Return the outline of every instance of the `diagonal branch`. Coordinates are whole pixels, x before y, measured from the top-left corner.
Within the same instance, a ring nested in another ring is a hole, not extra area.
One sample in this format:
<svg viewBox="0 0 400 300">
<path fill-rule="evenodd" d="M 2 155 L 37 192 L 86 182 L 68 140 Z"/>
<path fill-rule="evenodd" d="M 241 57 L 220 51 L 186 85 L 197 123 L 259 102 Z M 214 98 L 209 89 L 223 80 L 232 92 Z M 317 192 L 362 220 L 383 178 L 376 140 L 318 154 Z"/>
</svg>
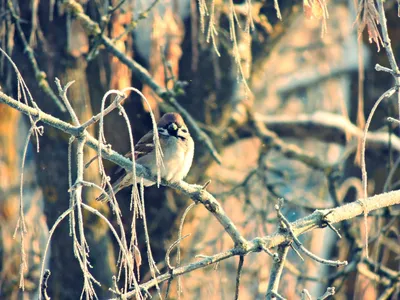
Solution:
<svg viewBox="0 0 400 300">
<path fill-rule="evenodd" d="M 133 166 L 131 161 L 125 157 L 114 151 L 110 147 L 100 143 L 86 131 L 84 127 L 80 126 L 73 126 L 70 124 L 45 113 L 39 109 L 35 109 L 24 104 L 8 96 L 0 91 L 0 101 L 26 114 L 30 114 L 34 117 L 40 117 L 41 121 L 64 132 L 76 137 L 84 135 L 86 139 L 86 144 L 97 151 L 101 149 L 104 158 L 113 162 L 127 170 L 132 170 Z M 168 182 L 161 179 L 161 185 L 169 186 L 181 191 L 195 201 L 202 203 L 218 220 L 232 239 L 237 247 L 245 247 L 246 241 L 231 220 L 225 213 L 222 207 L 216 199 L 200 185 L 189 184 L 183 181 L 176 183 Z M 136 172 L 138 176 L 157 182 L 157 178 L 151 175 L 147 169 L 140 165 L 136 164 Z"/>
<path fill-rule="evenodd" d="M 156 94 L 174 108 L 178 112 L 181 114 L 189 126 L 194 137 L 206 147 L 212 156 L 220 165 L 221 159 L 211 140 L 208 136 L 197 124 L 186 109 L 179 104 L 176 100 L 176 95 L 171 91 L 166 90 L 157 84 L 147 70 L 142 66 L 119 50 L 118 49 L 109 38 L 103 35 L 98 23 L 92 20 L 89 16 L 85 14 L 82 6 L 74 0 L 68 0 L 64 2 L 64 4 L 71 14 L 79 20 L 82 26 L 88 35 L 97 39 L 104 45 L 106 49 L 131 69 L 132 73 L 144 84 L 148 85 Z"/>
<path fill-rule="evenodd" d="M 369 212 L 386 207 L 400 204 L 400 190 L 387 193 L 379 194 L 365 200 L 363 206 L 359 200 L 336 208 L 331 210 L 316 210 L 314 213 L 289 224 L 294 234 L 297 237 L 316 228 L 321 228 L 322 224 L 327 221 L 332 224 L 352 219 L 363 214 L 364 206 Z M 240 248 L 236 247 L 214 255 L 206 257 L 198 261 L 174 269 L 172 273 L 168 272 L 162 274 L 155 279 L 151 280 L 140 285 L 140 287 L 147 290 L 155 286 L 156 282 L 159 283 L 166 281 L 173 276 L 175 277 L 219 262 L 234 256 L 243 256 L 250 253 L 263 251 L 263 249 L 268 249 L 289 243 L 292 239 L 292 235 L 278 231 L 272 234 L 264 237 L 257 237 L 249 241 L 246 248 Z M 134 297 L 136 291 L 131 291 L 121 296 L 121 299 L 130 298 Z"/>
<path fill-rule="evenodd" d="M 46 78 L 46 73 L 41 70 L 35 57 L 34 51 L 29 44 L 22 29 L 20 21 L 20 16 L 18 16 L 13 5 L 13 1 L 9 0 L 7 2 L 9 11 L 15 25 L 17 29 L 17 33 L 20 40 L 24 48 L 24 52 L 26 52 L 30 63 L 34 71 L 35 77 L 37 81 L 38 85 L 42 90 L 45 93 L 50 97 L 62 112 L 66 112 L 65 108 L 54 92 L 51 88 Z"/>
</svg>

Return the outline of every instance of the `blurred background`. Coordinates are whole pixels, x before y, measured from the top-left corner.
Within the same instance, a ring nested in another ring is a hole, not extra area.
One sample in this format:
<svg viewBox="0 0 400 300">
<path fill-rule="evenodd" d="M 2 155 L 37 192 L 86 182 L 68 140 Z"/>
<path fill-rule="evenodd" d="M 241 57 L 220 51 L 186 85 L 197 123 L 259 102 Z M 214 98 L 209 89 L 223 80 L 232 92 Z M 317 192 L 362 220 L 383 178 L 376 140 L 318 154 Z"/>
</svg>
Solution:
<svg viewBox="0 0 400 300">
<path fill-rule="evenodd" d="M 374 71 L 375 63 L 389 67 L 385 51 L 370 43 L 367 31 L 358 38 L 357 1 L 306 1 L 142 0 L 78 1 L 84 13 L 100 25 L 103 34 L 111 39 L 119 50 L 145 67 L 158 85 L 172 89 L 180 84 L 185 92 L 177 91 L 177 100 L 193 117 L 201 129 L 208 134 L 222 157 L 222 164 L 216 163 L 204 145 L 197 139 L 194 163 L 186 180 L 190 183 L 203 184 L 211 179 L 208 189 L 222 205 L 241 233 L 248 239 L 273 233 L 277 228 L 275 205 L 280 197 L 285 199 L 284 213 L 291 222 L 319 208 L 329 208 L 358 199 L 362 194 L 359 148 L 360 139 L 349 129 L 363 130 L 367 116 L 375 102 L 394 82 L 390 74 Z M 132 71 L 102 45 L 70 10 L 75 1 L 47 0 L 0 0 L 0 46 L 14 61 L 39 107 L 46 112 L 70 123 L 69 115 L 61 111 L 48 89 L 58 94 L 53 78 L 58 77 L 63 84 L 75 80 L 67 96 L 82 123 L 100 111 L 101 99 L 107 90 L 134 86 L 145 94 L 156 117 L 175 109 L 133 75 Z M 38 153 L 35 138 L 29 143 L 24 170 L 23 200 L 27 232 L 23 241 L 28 262 L 25 272 L 25 292 L 19 290 L 20 237 L 13 238 L 18 219 L 22 156 L 30 124 L 27 117 L 0 103 L 0 299 L 32 299 L 37 297 L 41 263 L 49 229 L 69 205 L 67 153 L 69 136 L 56 129 L 45 126 Z M 294 252 L 290 252 L 280 285 L 280 294 L 289 299 L 298 299 L 302 289 L 307 288 L 313 297 L 322 295 L 328 286 L 335 286 L 338 299 L 398 299 L 399 265 L 398 219 L 393 210 L 388 209 L 370 217 L 370 260 L 362 258 L 362 218 L 336 224 L 344 238 L 340 239 L 330 230 L 315 230 L 301 237 L 301 241 L 313 252 L 324 258 L 348 260 L 351 265 L 342 269 L 325 266 L 306 258 L 304 263 Z M 399 116 L 397 100 L 390 99 L 380 103 L 369 130 L 382 133 L 387 138 L 366 151 L 369 195 L 398 189 L 399 130 L 385 118 Z M 164 260 L 167 249 L 178 237 L 180 218 L 192 200 L 170 188 L 152 187 L 145 190 L 145 203 L 153 256 L 160 270 L 167 271 Z M 83 274 L 73 253 L 68 222 L 64 221 L 54 232 L 46 265 L 51 271 L 48 292 L 53 299 L 79 299 L 81 292 Z M 182 234 L 192 234 L 183 240 L 181 264 L 196 261 L 195 255 L 211 255 L 232 248 L 233 244 L 222 227 L 204 207 L 197 205 L 187 215 Z M 92 215 L 85 215 L 85 228 L 89 245 L 92 274 L 103 285 L 96 290 L 100 300 L 111 296 L 112 277 L 117 271 L 118 247 L 104 222 Z M 233 299 L 238 258 L 232 258 L 182 276 L 182 299 Z M 265 299 L 272 260 L 266 253 L 254 253 L 245 257 L 239 299 Z M 339 170 L 333 174 L 288 157 L 261 137 L 254 125 L 254 118 L 275 133 L 277 137 Z M 149 110 L 137 94 L 132 93 L 123 104 L 128 113 L 135 141 L 152 128 Z M 106 117 L 104 127 L 106 139 L 113 149 L 123 154 L 131 150 L 125 120 L 115 111 Z M 400 58 L 400 32 L 397 1 L 385 1 L 388 30 L 395 56 Z M 10 63 L 0 55 L 0 86 L 3 92 L 18 99 L 16 75 Z M 85 188 L 84 201 L 105 214 L 115 224 L 115 218 L 107 204 L 96 202 L 97 191 Z M 132 216 L 129 206 L 130 190 L 126 189 L 117 195 L 128 233 Z M 98 165 L 94 162 L 85 172 L 85 180 L 100 183 Z M 147 263 L 142 263 L 141 282 L 151 279 Z M 144 236 L 138 230 L 140 250 L 146 262 Z M 170 299 L 178 298 L 176 278 L 171 284 Z M 108 174 L 112 177 L 117 166 L 104 160 Z M 96 155 L 94 151 L 85 149 L 86 162 Z M 33 66 L 29 53 L 34 53 L 37 65 Z M 94 134 L 98 131 L 93 125 L 89 130 Z M 173 250 L 172 265 L 176 264 Z"/>
</svg>

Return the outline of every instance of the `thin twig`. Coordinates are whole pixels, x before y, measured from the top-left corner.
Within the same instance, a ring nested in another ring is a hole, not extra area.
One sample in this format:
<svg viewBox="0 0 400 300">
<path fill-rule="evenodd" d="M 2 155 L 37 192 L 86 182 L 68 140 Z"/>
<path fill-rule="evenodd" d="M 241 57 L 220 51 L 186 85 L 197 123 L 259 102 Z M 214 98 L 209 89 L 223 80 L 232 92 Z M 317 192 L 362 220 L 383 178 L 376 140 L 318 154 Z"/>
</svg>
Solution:
<svg viewBox="0 0 400 300">
<path fill-rule="evenodd" d="M 270 273 L 270 277 L 267 291 L 266 295 L 266 299 L 268 300 L 272 299 L 278 295 L 278 290 L 280 281 L 282 274 L 283 269 L 289 249 L 289 245 L 287 244 L 283 244 L 279 246 L 277 251 L 279 259 L 273 262 L 273 265 Z"/>
<path fill-rule="evenodd" d="M 317 300 L 323 300 L 328 298 L 329 297 L 334 295 L 335 293 L 335 288 L 333 287 L 328 287 L 326 291 L 322 296 L 317 298 Z"/>
<path fill-rule="evenodd" d="M 328 222 L 326 223 L 331 230 L 336 233 L 337 236 L 341 239 L 342 237 L 338 230 L 332 225 Z"/>
<path fill-rule="evenodd" d="M 308 256 L 316 261 L 320 263 L 338 267 L 338 266 L 347 265 L 347 261 L 334 261 L 321 258 L 311 252 L 304 247 L 300 241 L 296 236 L 294 233 L 290 223 L 284 216 L 281 212 L 280 209 L 279 205 L 276 205 L 275 208 L 281 221 L 285 224 L 285 228 L 289 233 L 298 247 Z"/>
<path fill-rule="evenodd" d="M 284 300 L 288 300 L 279 294 L 280 293 L 275 292 L 271 292 L 271 296 L 272 298 L 265 297 L 268 299 L 273 299 Z"/>
<path fill-rule="evenodd" d="M 124 36 L 128 34 L 137 28 L 138 22 L 147 18 L 152 9 L 157 5 L 160 0 L 154 0 L 149 6 L 148 8 L 138 14 L 137 18 L 131 21 L 122 33 L 116 37 L 111 40 L 114 42 L 115 42 L 119 40 Z M 121 0 L 124 1 L 126 0 Z"/>
<path fill-rule="evenodd" d="M 76 81 L 71 81 L 69 82 L 62 88 L 60 80 L 56 77 L 55 80 L 56 85 L 58 89 L 60 98 L 62 99 L 66 108 L 70 115 L 73 122 L 76 126 L 80 126 L 80 122 L 67 97 L 67 92 L 68 88 Z"/>
<path fill-rule="evenodd" d="M 389 98 L 395 93 L 397 87 L 392 87 L 380 96 L 380 97 L 375 103 L 369 115 L 365 125 L 364 131 L 364 135 L 362 140 L 361 157 L 361 169 L 362 175 L 363 193 L 363 197 L 365 200 L 368 196 L 367 191 L 367 182 L 368 178 L 366 166 L 366 159 L 365 154 L 366 150 L 367 136 L 368 130 L 372 120 L 374 114 L 379 105 L 384 99 Z M 364 210 L 364 226 L 365 236 L 364 238 L 366 255 L 368 258 L 368 231 L 367 216 L 367 212 L 368 211 Z M 361 204 L 364 202 L 361 198 Z"/>
<path fill-rule="evenodd" d="M 312 300 L 312 298 L 310 294 L 307 289 L 303 289 L 301 295 L 301 300 Z"/>
<path fill-rule="evenodd" d="M 237 300 L 239 299 L 240 282 L 242 271 L 244 261 L 244 257 L 242 254 L 239 258 L 238 269 L 237 267 L 236 283 L 235 294 L 235 298 L 233 299 Z"/>
<path fill-rule="evenodd" d="M 122 93 L 121 93 L 120 97 L 116 97 L 114 101 L 106 108 L 103 111 L 92 117 L 87 121 L 81 125 L 81 128 L 84 129 L 94 124 L 100 120 L 102 116 L 104 117 L 114 110 L 117 106 L 119 104 L 125 99 L 126 99 L 126 95 Z"/>
<path fill-rule="evenodd" d="M 79 182 L 83 181 L 84 167 L 84 149 L 86 141 L 85 137 L 78 137 L 77 140 L 76 158 L 77 164 L 77 169 L 76 186 L 72 194 L 74 198 L 74 202 L 76 205 L 78 218 L 78 222 L 79 242 L 77 238 L 74 242 L 74 247 L 78 255 L 77 258 L 80 263 L 83 274 L 84 281 L 82 293 L 84 292 L 86 294 L 86 298 L 89 299 L 97 298 L 93 283 L 100 284 L 91 274 L 89 270 L 90 266 L 89 259 L 89 247 L 86 240 L 84 229 L 84 225 L 82 209 L 83 205 L 82 198 L 82 186 Z"/>
<path fill-rule="evenodd" d="M 142 177 L 140 184 L 140 188 L 141 206 L 143 218 L 143 227 L 145 235 L 145 242 L 147 250 L 147 254 L 148 262 L 151 274 L 156 283 L 155 285 L 160 299 L 162 298 L 160 289 L 157 281 L 156 274 L 160 274 L 160 271 L 159 271 L 155 262 L 153 258 L 150 242 L 150 238 L 148 233 L 147 218 L 145 213 L 144 196 L 144 182 L 143 184 L 144 179 Z"/>
<path fill-rule="evenodd" d="M 43 279 L 42 283 L 40 287 L 40 292 L 42 299 L 46 300 L 50 300 L 51 299 L 48 295 L 47 290 L 48 284 L 48 280 L 51 274 L 50 270 L 46 269 L 43 275 Z"/>
<path fill-rule="evenodd" d="M 178 239 L 177 258 L 177 265 L 179 268 L 181 261 L 181 250 L 180 246 L 181 246 L 180 242 L 183 238 L 182 235 L 184 223 L 185 220 L 187 215 L 192 208 L 198 204 L 195 202 L 190 205 L 190 206 L 186 208 L 181 218 L 180 223 L 178 235 Z M 178 281 L 178 295 L 180 295 L 182 291 L 181 290 L 181 280 L 179 276 Z"/>
<path fill-rule="evenodd" d="M 387 26 L 387 22 L 384 7 L 384 2 L 382 1 L 376 1 L 378 9 L 379 16 L 382 35 L 383 45 L 386 51 L 387 56 L 396 81 L 396 85 L 399 85 L 400 81 L 399 77 L 400 73 L 396 60 L 393 50 L 391 46 L 391 41 L 389 37 Z"/>
<path fill-rule="evenodd" d="M 32 48 L 30 46 L 21 27 L 20 21 L 20 17 L 16 14 L 15 9 L 13 5 L 13 0 L 7 0 L 8 7 L 14 22 L 16 26 L 18 35 L 24 47 L 24 51 L 26 52 L 34 72 L 38 85 L 54 102 L 62 112 L 66 112 L 66 110 L 54 92 L 51 88 L 46 78 L 46 73 L 42 71 L 39 67 Z"/>
<path fill-rule="evenodd" d="M 73 211 L 74 207 L 70 207 L 60 215 L 53 225 L 49 232 L 48 238 L 46 244 L 43 254 L 42 259 L 41 269 L 39 286 L 42 287 L 43 285 L 45 270 L 45 264 L 48 251 L 50 246 L 50 242 L 52 238 L 54 232 L 60 223 Z M 42 293 L 40 293 L 39 296 L 39 300 L 42 300 Z"/>
<path fill-rule="evenodd" d="M 165 262 L 169 269 L 173 269 L 176 268 L 172 266 L 170 262 L 170 253 L 173 249 L 173 248 L 179 244 L 182 240 L 191 235 L 192 234 L 186 234 L 185 236 L 181 237 L 177 240 L 172 243 L 169 247 L 166 253 L 165 258 Z"/>
</svg>

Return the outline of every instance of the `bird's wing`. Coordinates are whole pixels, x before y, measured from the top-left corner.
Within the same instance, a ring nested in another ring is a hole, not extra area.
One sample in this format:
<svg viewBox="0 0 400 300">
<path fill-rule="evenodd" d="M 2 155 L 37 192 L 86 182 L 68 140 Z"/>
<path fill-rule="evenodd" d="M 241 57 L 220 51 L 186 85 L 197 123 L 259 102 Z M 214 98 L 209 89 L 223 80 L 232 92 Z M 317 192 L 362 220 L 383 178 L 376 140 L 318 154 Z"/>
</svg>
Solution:
<svg viewBox="0 0 400 300">
<path fill-rule="evenodd" d="M 151 130 L 141 138 L 135 146 L 135 160 L 136 160 L 145 155 L 153 151 L 154 150 L 153 135 L 153 131 Z M 131 151 L 126 154 L 125 155 L 126 158 L 132 159 L 132 153 Z M 125 170 L 123 168 L 119 167 L 116 171 L 115 173 L 119 173 L 123 170 Z"/>
<path fill-rule="evenodd" d="M 153 135 L 153 131 L 151 130 L 141 138 L 135 146 L 135 160 L 139 159 L 141 157 L 154 151 Z"/>
</svg>

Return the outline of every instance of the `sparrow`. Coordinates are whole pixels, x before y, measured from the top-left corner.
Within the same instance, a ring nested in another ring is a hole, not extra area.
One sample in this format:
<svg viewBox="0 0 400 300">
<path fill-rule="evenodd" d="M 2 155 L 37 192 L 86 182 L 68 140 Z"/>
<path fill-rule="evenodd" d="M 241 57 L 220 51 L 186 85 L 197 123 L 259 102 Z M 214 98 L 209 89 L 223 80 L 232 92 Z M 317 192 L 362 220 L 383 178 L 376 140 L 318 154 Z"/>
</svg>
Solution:
<svg viewBox="0 0 400 300">
<path fill-rule="evenodd" d="M 157 124 L 158 135 L 162 152 L 162 163 L 160 168 L 161 178 L 171 182 L 178 182 L 185 178 L 191 167 L 194 154 L 194 142 L 184 121 L 180 114 L 176 113 L 165 113 L 159 120 Z M 148 169 L 153 176 L 157 175 L 156 149 L 154 143 L 153 134 L 153 130 L 151 130 L 141 138 L 135 146 L 134 156 L 136 163 L 140 164 Z M 116 180 L 112 187 L 115 194 L 124 188 L 133 184 L 133 172 L 123 172 L 125 173 Z M 143 178 L 144 186 L 148 187 L 156 183 Z M 96 200 L 103 200 L 107 196 L 103 193 Z M 131 151 L 124 156 L 132 157 Z M 123 168 L 119 168 L 116 173 L 122 172 Z"/>
</svg>

